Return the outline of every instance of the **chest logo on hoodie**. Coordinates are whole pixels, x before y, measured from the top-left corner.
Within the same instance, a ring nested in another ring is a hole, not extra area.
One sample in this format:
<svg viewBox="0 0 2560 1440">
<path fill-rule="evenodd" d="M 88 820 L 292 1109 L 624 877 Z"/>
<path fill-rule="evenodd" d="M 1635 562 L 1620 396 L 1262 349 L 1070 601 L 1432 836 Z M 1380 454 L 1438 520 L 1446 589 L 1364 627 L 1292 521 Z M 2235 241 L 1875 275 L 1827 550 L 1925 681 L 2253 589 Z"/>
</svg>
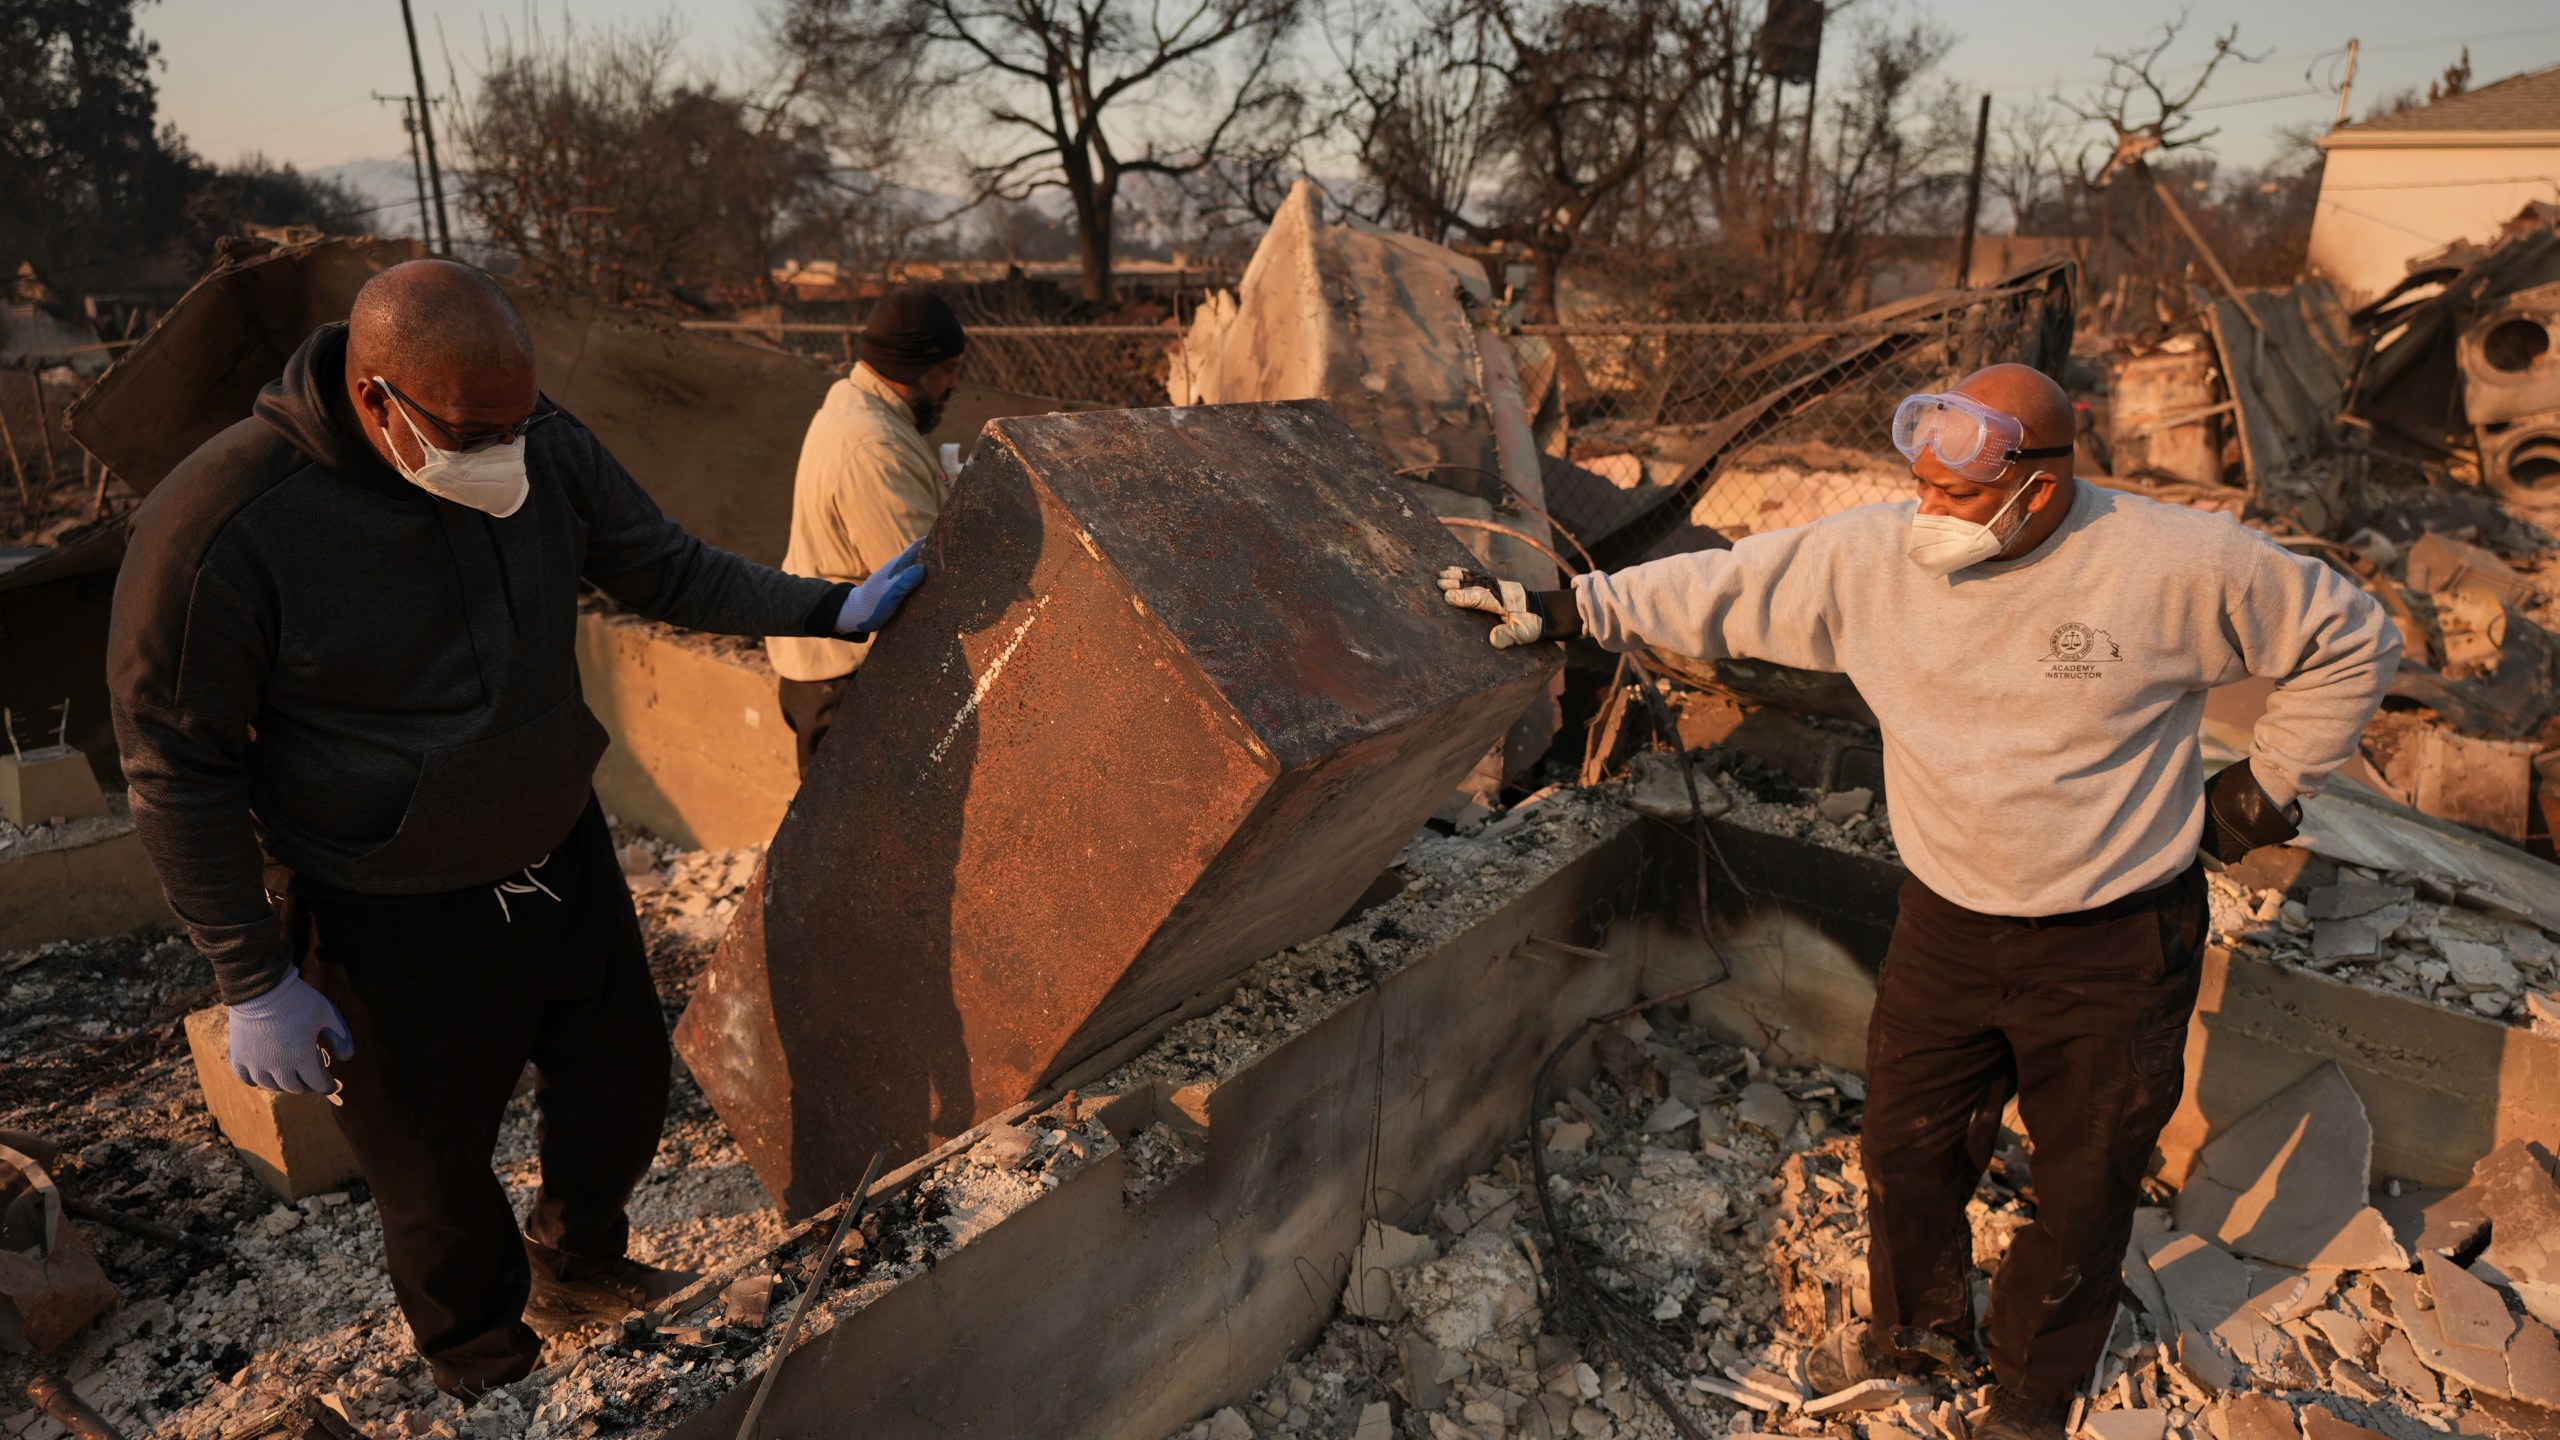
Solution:
<svg viewBox="0 0 2560 1440">
<path fill-rule="evenodd" d="M 2077 680 L 2102 678 L 2104 665 L 2122 662 L 2121 648 L 2109 632 L 2077 621 L 2058 626 L 2050 634 L 2047 653 L 2038 662 L 2045 665 L 2047 678 Z"/>
</svg>

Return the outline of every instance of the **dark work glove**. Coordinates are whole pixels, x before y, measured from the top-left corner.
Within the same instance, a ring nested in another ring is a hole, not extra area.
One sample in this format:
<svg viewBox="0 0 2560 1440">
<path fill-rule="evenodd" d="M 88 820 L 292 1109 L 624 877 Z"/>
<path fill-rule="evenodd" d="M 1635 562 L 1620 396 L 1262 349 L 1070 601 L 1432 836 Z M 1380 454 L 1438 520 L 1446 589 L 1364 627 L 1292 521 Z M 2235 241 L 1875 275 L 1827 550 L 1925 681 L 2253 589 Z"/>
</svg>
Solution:
<svg viewBox="0 0 2560 1440">
<path fill-rule="evenodd" d="M 2256 847 L 2284 843 L 2297 835 L 2301 812 L 2299 802 L 2279 808 L 2255 778 L 2250 762 L 2244 759 L 2230 765 L 2210 777 L 2206 784 L 2204 829 L 2200 850 L 2213 869 L 2238 862 Z"/>
</svg>

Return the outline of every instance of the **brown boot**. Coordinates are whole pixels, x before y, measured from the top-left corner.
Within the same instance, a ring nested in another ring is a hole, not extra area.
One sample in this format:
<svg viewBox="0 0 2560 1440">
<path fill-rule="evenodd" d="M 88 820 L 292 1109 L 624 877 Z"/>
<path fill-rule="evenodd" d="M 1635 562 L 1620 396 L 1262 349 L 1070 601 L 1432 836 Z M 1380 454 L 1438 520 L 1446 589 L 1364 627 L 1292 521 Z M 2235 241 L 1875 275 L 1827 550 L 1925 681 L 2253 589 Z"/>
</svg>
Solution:
<svg viewBox="0 0 2560 1440">
<path fill-rule="evenodd" d="M 1986 1411 L 1970 1427 L 1971 1440 L 2065 1440 L 2065 1425 L 2068 1418 L 2068 1406 L 2038 1401 L 2005 1385 L 1993 1388 Z"/>
<path fill-rule="evenodd" d="M 662 1269 L 620 1257 L 592 1274 L 568 1281 L 549 1278 L 536 1269 L 523 1319 L 537 1334 L 547 1338 L 595 1325 L 620 1323 L 624 1318 L 670 1297 L 700 1278 L 697 1273 Z"/>
</svg>

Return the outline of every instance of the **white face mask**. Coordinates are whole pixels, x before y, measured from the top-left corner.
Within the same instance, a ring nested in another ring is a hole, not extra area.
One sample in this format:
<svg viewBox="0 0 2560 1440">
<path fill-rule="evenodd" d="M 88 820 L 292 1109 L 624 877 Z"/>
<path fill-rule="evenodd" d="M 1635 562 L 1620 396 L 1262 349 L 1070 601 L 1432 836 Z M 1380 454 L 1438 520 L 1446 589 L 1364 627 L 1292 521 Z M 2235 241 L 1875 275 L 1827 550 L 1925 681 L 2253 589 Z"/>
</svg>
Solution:
<svg viewBox="0 0 2560 1440">
<path fill-rule="evenodd" d="M 1949 515 L 1915 514 L 1907 549 L 1911 560 L 1929 575 L 1944 576 L 1999 555 L 2024 525 L 2029 512 L 2018 511 L 2018 522 L 2003 535 L 1996 527 L 2039 477 L 2040 471 L 2019 485 L 1986 525 Z"/>
<path fill-rule="evenodd" d="M 394 465 L 407 480 L 430 493 L 499 518 L 509 517 L 520 508 L 529 494 L 524 438 L 519 435 L 475 451 L 446 451 L 430 443 L 406 409 L 381 378 L 373 378 L 388 405 L 400 415 L 420 447 L 424 461 L 414 469 L 401 462 L 387 427 L 381 431 Z"/>
</svg>

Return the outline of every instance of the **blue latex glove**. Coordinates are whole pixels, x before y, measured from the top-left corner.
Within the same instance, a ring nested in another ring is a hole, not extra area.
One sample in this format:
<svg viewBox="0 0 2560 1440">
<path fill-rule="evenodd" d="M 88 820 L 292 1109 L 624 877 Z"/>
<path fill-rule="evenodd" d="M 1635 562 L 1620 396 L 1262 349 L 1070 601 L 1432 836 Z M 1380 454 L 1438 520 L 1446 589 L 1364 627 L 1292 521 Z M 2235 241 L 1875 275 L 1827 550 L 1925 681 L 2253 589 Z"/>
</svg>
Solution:
<svg viewBox="0 0 2560 1440">
<path fill-rule="evenodd" d="M 229 1057 L 235 1075 L 245 1083 L 266 1090 L 331 1094 L 336 1089 L 320 1047 L 325 1042 L 337 1058 L 353 1055 L 351 1033 L 341 1013 L 328 998 L 290 969 L 283 981 L 260 997 L 228 1007 Z"/>
<path fill-rule="evenodd" d="M 926 541 L 919 538 L 854 588 L 842 607 L 835 627 L 840 634 L 859 635 L 874 633 L 881 629 L 907 596 L 920 585 L 926 573 L 919 554 Z"/>
</svg>

